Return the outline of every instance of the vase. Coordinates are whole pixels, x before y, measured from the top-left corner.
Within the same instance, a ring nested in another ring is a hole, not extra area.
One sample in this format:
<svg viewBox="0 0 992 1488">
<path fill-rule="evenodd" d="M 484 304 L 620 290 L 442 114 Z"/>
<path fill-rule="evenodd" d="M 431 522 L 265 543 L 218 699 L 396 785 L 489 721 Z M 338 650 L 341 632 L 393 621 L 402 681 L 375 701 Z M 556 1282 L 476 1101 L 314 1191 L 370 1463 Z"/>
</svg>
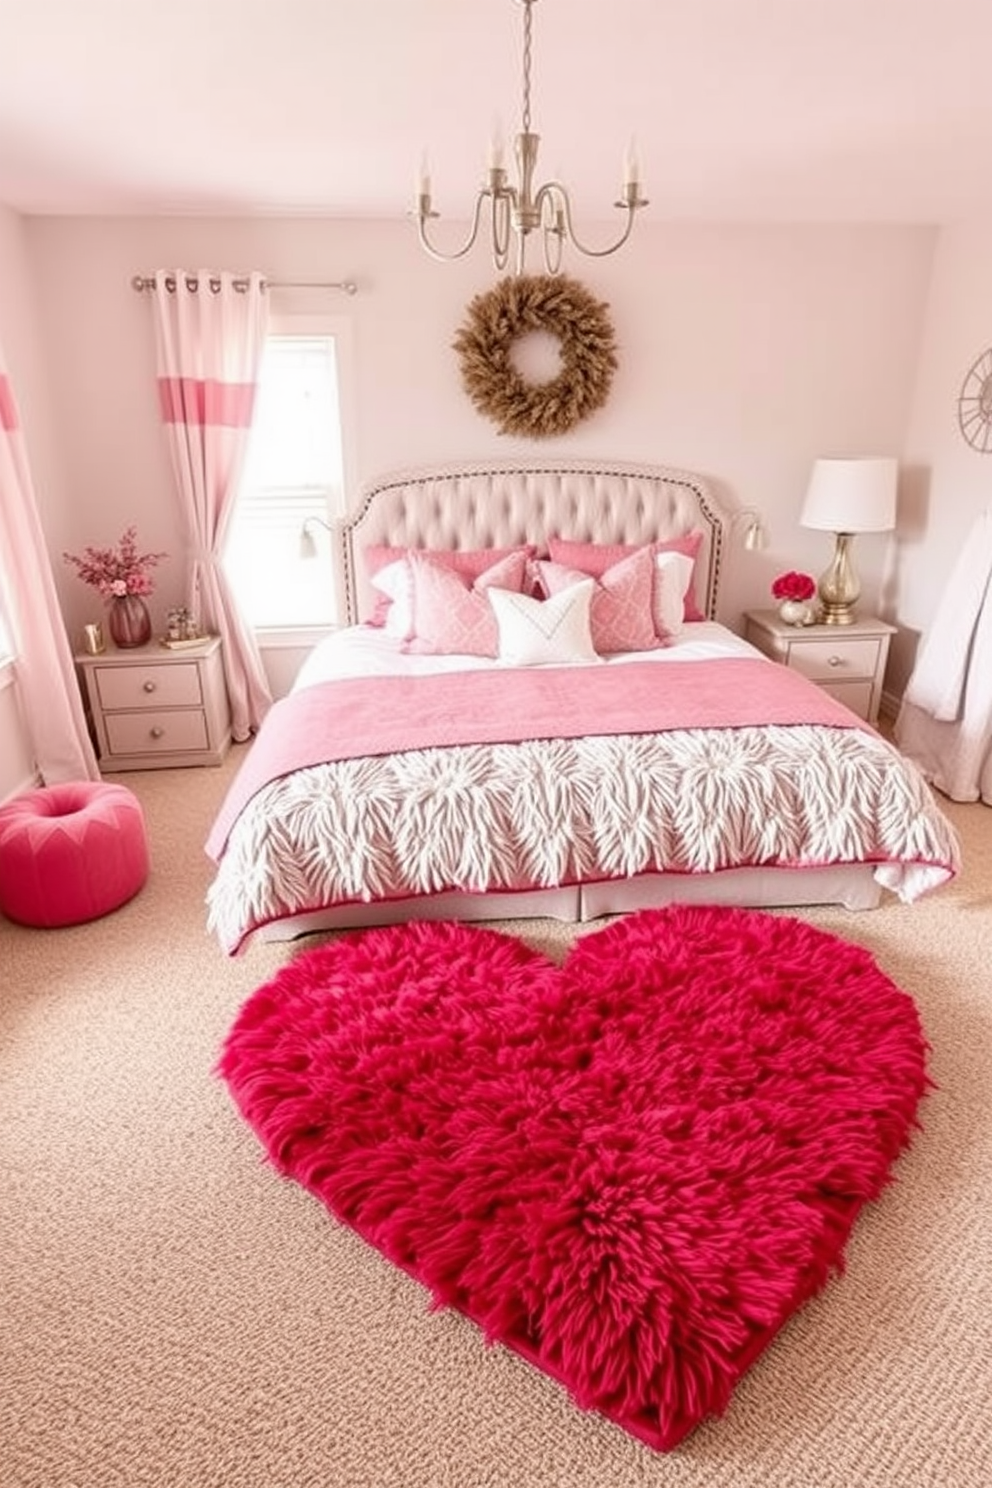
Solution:
<svg viewBox="0 0 992 1488">
<path fill-rule="evenodd" d="M 786 624 L 798 626 L 809 624 L 812 618 L 812 613 L 807 602 L 802 600 L 786 599 L 780 602 L 778 609 L 779 616 Z"/>
<path fill-rule="evenodd" d="M 143 646 L 150 640 L 152 633 L 151 616 L 144 601 L 138 594 L 116 597 L 111 601 L 108 613 L 108 628 L 114 644 L 121 649 L 129 649 Z"/>
</svg>

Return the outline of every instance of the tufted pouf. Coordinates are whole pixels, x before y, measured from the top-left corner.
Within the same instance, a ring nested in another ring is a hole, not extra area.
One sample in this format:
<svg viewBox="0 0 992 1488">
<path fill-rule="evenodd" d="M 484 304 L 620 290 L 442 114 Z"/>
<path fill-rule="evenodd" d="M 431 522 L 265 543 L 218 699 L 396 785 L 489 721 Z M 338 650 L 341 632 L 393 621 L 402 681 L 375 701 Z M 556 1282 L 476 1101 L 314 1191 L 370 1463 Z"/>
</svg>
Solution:
<svg viewBox="0 0 992 1488">
<path fill-rule="evenodd" d="M 135 795 L 122 785 L 101 780 L 51 785 L 27 792 L 0 808 L 0 909 L 10 920 L 36 927 L 61 927 L 95 919 L 121 906 L 135 895 L 147 879 L 149 863 L 143 812 Z"/>
</svg>

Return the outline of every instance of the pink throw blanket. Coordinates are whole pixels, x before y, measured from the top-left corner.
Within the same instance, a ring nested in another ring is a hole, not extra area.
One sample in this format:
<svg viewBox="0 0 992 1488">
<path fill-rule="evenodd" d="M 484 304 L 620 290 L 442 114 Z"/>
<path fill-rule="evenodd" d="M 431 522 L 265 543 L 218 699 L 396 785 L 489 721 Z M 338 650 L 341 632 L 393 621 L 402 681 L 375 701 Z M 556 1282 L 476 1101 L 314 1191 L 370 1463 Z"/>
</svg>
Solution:
<svg viewBox="0 0 992 1488">
<path fill-rule="evenodd" d="M 337 680 L 316 684 L 279 700 L 269 711 L 247 758 L 231 786 L 205 845 L 208 856 L 219 862 L 235 820 L 249 800 L 266 785 L 297 770 L 334 761 L 451 745 L 519 742 L 530 739 L 656 733 L 679 729 L 809 724 L 843 728 L 867 728 L 860 718 L 801 675 L 764 659 L 728 658 L 665 664 L 637 662 L 608 666 L 475 670 L 414 676 L 402 675 Z"/>
</svg>

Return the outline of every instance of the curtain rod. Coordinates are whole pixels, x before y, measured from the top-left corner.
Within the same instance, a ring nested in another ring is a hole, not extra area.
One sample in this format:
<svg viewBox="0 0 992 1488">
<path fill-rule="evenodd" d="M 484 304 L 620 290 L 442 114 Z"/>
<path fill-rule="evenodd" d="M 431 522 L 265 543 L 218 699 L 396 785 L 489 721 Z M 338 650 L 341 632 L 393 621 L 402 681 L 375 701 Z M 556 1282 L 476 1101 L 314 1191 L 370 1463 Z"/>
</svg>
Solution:
<svg viewBox="0 0 992 1488">
<path fill-rule="evenodd" d="M 352 280 L 336 281 L 275 281 L 263 280 L 263 287 L 275 289 L 319 289 L 338 290 L 350 296 L 357 292 L 357 284 Z M 138 292 L 155 289 L 157 281 L 152 277 L 136 275 L 131 278 L 131 287 Z M 246 278 L 235 278 L 232 283 L 236 291 L 246 292 L 250 281 Z M 186 278 L 187 288 L 194 290 L 198 288 L 199 282 L 197 275 L 191 275 Z M 174 293 L 176 286 L 176 280 L 174 276 L 168 276 L 165 281 L 167 290 Z M 209 281 L 210 288 L 215 292 L 219 291 L 220 280 L 212 277 Z"/>
</svg>

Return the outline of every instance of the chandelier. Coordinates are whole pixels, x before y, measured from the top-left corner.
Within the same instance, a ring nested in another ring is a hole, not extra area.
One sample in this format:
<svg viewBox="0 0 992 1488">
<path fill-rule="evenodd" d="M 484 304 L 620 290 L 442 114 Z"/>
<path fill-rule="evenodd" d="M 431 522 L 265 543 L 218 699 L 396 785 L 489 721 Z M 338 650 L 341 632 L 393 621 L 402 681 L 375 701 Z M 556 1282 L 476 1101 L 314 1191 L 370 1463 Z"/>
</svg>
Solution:
<svg viewBox="0 0 992 1488">
<path fill-rule="evenodd" d="M 534 181 L 540 136 L 531 131 L 530 82 L 532 42 L 532 8 L 537 0 L 518 0 L 524 7 L 523 87 L 522 128 L 513 141 L 518 183 L 511 185 L 503 160 L 502 144 L 494 140 L 490 149 L 485 183 L 477 193 L 469 235 L 460 248 L 446 254 L 428 240 L 428 222 L 440 215 L 432 209 L 431 183 L 426 164 L 421 167 L 416 214 L 420 244 L 433 258 L 453 262 L 468 253 L 477 240 L 487 201 L 489 205 L 490 245 L 493 264 L 499 272 L 506 268 L 515 236 L 514 274 L 524 273 L 527 241 L 532 232 L 541 232 L 545 270 L 552 275 L 560 271 L 563 246 L 566 241 L 587 257 L 605 257 L 615 252 L 629 239 L 637 210 L 648 204 L 640 194 L 637 159 L 632 145 L 625 154 L 621 199 L 613 204 L 627 214 L 623 229 L 616 241 L 604 248 L 589 248 L 576 237 L 569 194 L 561 183 L 552 179 L 535 188 Z"/>
</svg>

